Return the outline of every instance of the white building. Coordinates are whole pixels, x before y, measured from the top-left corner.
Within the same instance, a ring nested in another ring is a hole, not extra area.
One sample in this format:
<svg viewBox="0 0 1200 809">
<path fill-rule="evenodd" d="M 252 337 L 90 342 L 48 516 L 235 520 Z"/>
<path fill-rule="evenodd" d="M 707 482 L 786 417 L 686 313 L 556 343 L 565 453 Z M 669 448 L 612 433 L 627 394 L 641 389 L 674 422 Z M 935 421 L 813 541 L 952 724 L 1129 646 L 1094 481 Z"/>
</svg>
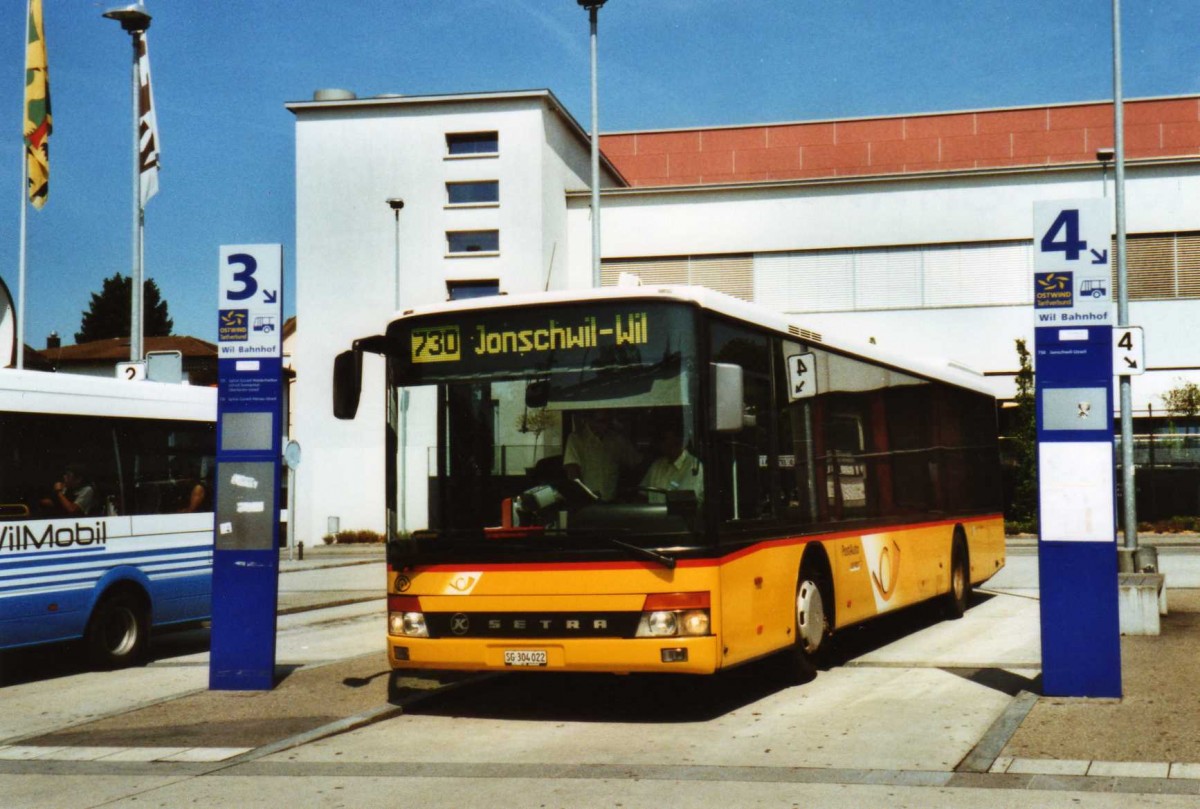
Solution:
<svg viewBox="0 0 1200 809">
<path fill-rule="evenodd" d="M 898 352 L 955 359 L 993 377 L 998 396 L 1012 396 L 1016 338 L 1032 339 L 1032 205 L 1036 201 L 1112 195 L 1112 168 L 1097 161 L 1097 150 L 1112 146 L 1111 104 L 1080 104 L 881 118 L 603 135 L 602 251 L 606 284 L 621 271 L 638 272 L 646 281 L 703 284 L 789 312 L 818 332 L 847 334 Z M 383 362 L 366 358 L 363 403 L 355 422 L 339 422 L 330 413 L 332 358 L 359 337 L 382 332 L 394 310 L 465 295 L 585 287 L 592 284 L 588 136 L 548 90 L 427 97 L 336 98 L 288 105 L 297 118 L 297 304 L 295 434 L 305 449 L 298 484 L 298 539 L 317 542 L 335 516 L 342 528 L 383 530 Z M 1161 408 L 1161 393 L 1183 379 L 1200 382 L 1200 355 L 1193 318 L 1200 317 L 1200 96 L 1130 102 L 1125 109 L 1131 322 L 1145 326 L 1148 373 L 1134 381 L 1134 409 Z M 398 220 L 388 199 L 404 198 Z M 409 511 L 424 509 L 414 493 Z"/>
</svg>

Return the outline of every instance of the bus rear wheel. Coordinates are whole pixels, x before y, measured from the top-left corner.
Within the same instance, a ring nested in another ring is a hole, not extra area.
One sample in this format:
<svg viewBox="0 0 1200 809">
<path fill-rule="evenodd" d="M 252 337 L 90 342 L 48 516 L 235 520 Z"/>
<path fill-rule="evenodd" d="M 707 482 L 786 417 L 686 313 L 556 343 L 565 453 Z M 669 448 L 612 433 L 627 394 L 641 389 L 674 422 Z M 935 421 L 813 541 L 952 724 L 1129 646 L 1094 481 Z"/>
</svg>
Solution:
<svg viewBox="0 0 1200 809">
<path fill-rule="evenodd" d="M 85 641 L 89 659 L 94 666 L 107 669 L 127 667 L 139 663 L 147 652 L 149 635 L 149 619 L 144 603 L 133 594 L 125 591 L 103 596 L 93 612 L 85 634 Z"/>
<path fill-rule="evenodd" d="M 957 535 L 952 545 L 950 580 L 950 588 L 943 601 L 943 611 L 948 619 L 959 619 L 965 614 L 971 594 L 968 553 L 965 541 Z"/>
</svg>

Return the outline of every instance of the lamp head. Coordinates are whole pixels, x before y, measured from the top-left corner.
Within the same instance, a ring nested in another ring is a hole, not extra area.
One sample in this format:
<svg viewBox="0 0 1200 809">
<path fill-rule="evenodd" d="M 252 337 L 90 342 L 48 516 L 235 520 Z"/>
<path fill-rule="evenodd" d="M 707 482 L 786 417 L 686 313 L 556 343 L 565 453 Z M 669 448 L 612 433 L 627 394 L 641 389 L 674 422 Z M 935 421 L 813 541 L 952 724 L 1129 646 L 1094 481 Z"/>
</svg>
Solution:
<svg viewBox="0 0 1200 809">
<path fill-rule="evenodd" d="M 1100 162 L 1106 164 L 1114 159 L 1115 153 L 1114 148 L 1110 147 L 1104 147 L 1096 149 L 1096 159 Z"/>
<path fill-rule="evenodd" d="M 397 212 L 403 208 L 405 204 L 403 198 L 388 198 L 386 201 L 391 209 Z"/>
<path fill-rule="evenodd" d="M 132 34 L 141 33 L 148 29 L 152 18 L 143 5 L 139 3 L 123 7 L 112 9 L 103 13 L 103 17 L 118 21 L 126 32 Z"/>
<path fill-rule="evenodd" d="M 607 0 L 577 0 L 578 5 L 590 11 L 597 10 L 604 5 Z"/>
</svg>

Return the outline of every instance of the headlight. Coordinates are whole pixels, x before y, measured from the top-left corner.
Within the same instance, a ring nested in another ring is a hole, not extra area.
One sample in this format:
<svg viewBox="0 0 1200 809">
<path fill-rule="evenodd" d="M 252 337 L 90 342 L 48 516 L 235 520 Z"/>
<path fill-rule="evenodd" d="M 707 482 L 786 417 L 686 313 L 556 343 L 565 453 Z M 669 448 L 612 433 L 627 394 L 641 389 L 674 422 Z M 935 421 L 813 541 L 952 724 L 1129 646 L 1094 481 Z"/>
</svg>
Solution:
<svg viewBox="0 0 1200 809">
<path fill-rule="evenodd" d="M 661 611 L 657 611 L 649 614 L 646 618 L 648 635 L 659 637 L 670 636 L 676 635 L 677 630 L 677 624 L 675 612 Z"/>
<path fill-rule="evenodd" d="M 418 598 L 413 596 L 388 595 L 388 634 L 395 636 L 422 637 L 429 637 L 425 617 Z"/>
<path fill-rule="evenodd" d="M 417 612 L 391 612 L 388 616 L 388 622 L 389 634 L 393 635 L 425 638 L 429 636 L 424 614 Z"/>
<path fill-rule="evenodd" d="M 690 610 L 682 614 L 680 624 L 680 634 L 687 635 L 701 636 L 709 634 L 710 624 L 709 614 L 707 610 Z"/>
<path fill-rule="evenodd" d="M 710 594 L 706 592 L 691 593 L 651 594 L 647 596 L 635 637 L 659 637 L 704 636 L 710 634 Z"/>
</svg>

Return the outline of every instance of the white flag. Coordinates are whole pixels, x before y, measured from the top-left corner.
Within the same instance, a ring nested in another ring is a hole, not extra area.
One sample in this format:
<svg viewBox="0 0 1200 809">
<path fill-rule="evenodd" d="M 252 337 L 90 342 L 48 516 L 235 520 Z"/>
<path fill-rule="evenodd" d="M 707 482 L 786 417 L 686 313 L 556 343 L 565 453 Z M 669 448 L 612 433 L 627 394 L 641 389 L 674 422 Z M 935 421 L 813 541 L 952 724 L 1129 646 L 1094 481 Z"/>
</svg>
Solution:
<svg viewBox="0 0 1200 809">
<path fill-rule="evenodd" d="M 158 134 L 152 94 L 146 36 L 144 32 L 137 38 L 138 67 L 139 85 L 138 106 L 140 205 L 144 205 L 158 190 L 158 173 L 159 167 Z"/>
</svg>

